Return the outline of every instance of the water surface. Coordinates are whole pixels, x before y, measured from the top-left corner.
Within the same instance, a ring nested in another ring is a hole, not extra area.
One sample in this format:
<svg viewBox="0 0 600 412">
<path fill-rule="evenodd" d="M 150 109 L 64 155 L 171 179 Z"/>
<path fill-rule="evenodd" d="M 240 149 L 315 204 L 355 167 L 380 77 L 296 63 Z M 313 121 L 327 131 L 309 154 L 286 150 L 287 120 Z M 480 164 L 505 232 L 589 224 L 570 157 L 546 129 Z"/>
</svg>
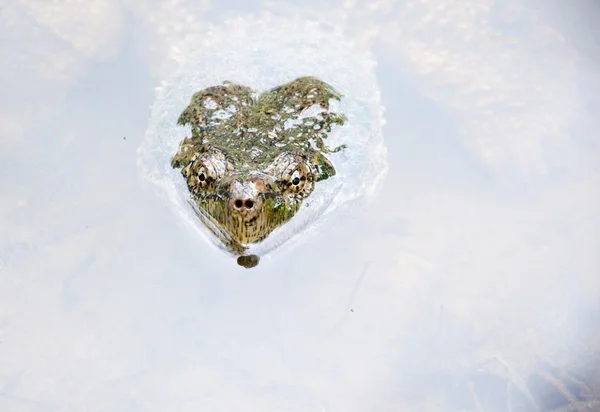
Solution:
<svg viewBox="0 0 600 412">
<path fill-rule="evenodd" d="M 50 2 L 7 0 L 0 9 L 0 409 L 8 411 L 450 411 L 493 411 L 550 410 L 583 400 L 600 396 L 598 372 L 600 272 L 600 148 L 597 132 L 600 89 L 597 4 L 584 0 L 565 6 L 559 2 L 409 1 L 307 1 L 302 6 L 249 2 L 99 0 Z M 373 199 L 327 215 L 295 244 L 284 245 L 250 271 L 236 265 L 235 260 L 199 238 L 143 180 L 137 166 L 138 152 L 150 123 L 156 88 L 176 70 L 182 56 L 193 51 L 213 27 L 244 27 L 257 19 L 326 21 L 377 62 L 373 70 L 385 110 L 384 134 L 389 171 Z"/>
</svg>

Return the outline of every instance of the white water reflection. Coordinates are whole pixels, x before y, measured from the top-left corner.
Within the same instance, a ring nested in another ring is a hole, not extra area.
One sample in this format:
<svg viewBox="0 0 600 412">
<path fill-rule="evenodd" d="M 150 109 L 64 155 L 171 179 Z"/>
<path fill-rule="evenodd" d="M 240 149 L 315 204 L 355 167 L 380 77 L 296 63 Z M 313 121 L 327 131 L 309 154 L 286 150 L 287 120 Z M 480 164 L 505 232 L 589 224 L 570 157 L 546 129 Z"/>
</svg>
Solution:
<svg viewBox="0 0 600 412">
<path fill-rule="evenodd" d="M 356 43 L 373 50 L 379 62 L 376 71 L 386 111 L 385 136 L 391 168 L 381 193 L 372 204 L 336 214 L 316 228 L 310 242 L 294 245 L 249 272 L 188 233 L 160 200 L 142 190 L 136 169 L 136 152 L 147 126 L 155 88 L 176 66 L 176 56 L 192 48 L 204 22 L 263 13 L 254 2 L 97 2 L 5 2 L 1 8 L 0 127 L 0 409 L 11 411 L 193 410 L 224 411 L 400 411 L 508 410 L 507 396 L 514 410 L 533 410 L 527 392 L 543 410 L 585 397 L 583 380 L 596 398 L 600 390 L 595 371 L 600 287 L 599 146 L 597 138 L 598 54 L 593 2 L 569 5 L 474 2 L 306 2 L 303 10 L 265 5 L 269 13 L 334 19 Z M 566 17 L 575 15 L 582 23 L 574 26 Z"/>
</svg>

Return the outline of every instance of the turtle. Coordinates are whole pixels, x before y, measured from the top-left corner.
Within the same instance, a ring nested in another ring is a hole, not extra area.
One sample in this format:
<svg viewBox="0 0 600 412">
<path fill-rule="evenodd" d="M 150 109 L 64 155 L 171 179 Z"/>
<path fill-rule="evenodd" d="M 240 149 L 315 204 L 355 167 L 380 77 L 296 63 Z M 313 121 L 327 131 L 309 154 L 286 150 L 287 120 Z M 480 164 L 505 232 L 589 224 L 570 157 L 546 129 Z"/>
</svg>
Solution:
<svg viewBox="0 0 600 412">
<path fill-rule="evenodd" d="M 248 245 L 262 241 L 274 230 L 292 218 L 318 182 L 336 176 L 335 168 L 326 155 L 345 149 L 345 144 L 332 149 L 323 143 L 333 126 L 345 124 L 345 117 L 330 108 L 330 100 L 340 100 L 342 95 L 327 83 L 312 76 L 304 76 L 260 94 L 248 87 L 226 81 L 221 85 L 209 87 L 194 93 L 190 103 L 178 118 L 178 125 L 191 127 L 191 136 L 184 138 L 171 162 L 172 167 L 180 170 L 199 216 L 233 253 L 243 254 Z M 243 265 L 257 264 L 257 259 L 241 256 L 238 261 Z"/>
<path fill-rule="evenodd" d="M 158 87 L 146 135 L 138 151 L 138 166 L 142 176 L 160 196 L 166 199 L 185 226 L 234 257 L 242 267 L 255 267 L 260 258 L 310 238 L 333 212 L 356 211 L 377 193 L 387 173 L 387 151 L 383 137 L 384 109 L 375 71 L 375 61 L 370 51 L 350 40 L 332 24 L 298 18 L 284 19 L 267 15 L 241 23 L 235 19 L 208 25 L 201 36 L 193 36 L 177 47 L 176 68 L 165 76 Z"/>
</svg>

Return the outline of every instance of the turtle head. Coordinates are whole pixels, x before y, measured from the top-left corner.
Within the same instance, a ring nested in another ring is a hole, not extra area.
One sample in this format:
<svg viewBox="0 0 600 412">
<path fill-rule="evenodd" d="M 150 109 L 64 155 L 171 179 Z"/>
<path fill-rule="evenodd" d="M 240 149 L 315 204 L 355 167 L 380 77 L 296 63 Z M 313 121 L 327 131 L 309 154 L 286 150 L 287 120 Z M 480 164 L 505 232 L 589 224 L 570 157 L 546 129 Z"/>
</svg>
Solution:
<svg viewBox="0 0 600 412">
<path fill-rule="evenodd" d="M 188 161 L 178 161 L 176 156 L 173 162 L 173 167 L 181 167 L 181 173 L 186 179 L 189 190 L 201 213 L 221 229 L 225 231 L 232 241 L 242 246 L 259 242 L 266 238 L 271 232 L 291 219 L 298 210 L 303 202 L 313 191 L 315 182 L 334 175 L 335 171 L 332 165 L 320 152 L 310 155 L 297 151 L 286 151 L 279 154 L 265 166 L 244 164 L 239 166 L 233 163 L 222 150 L 212 146 L 204 146 L 199 153 L 189 153 Z"/>
</svg>

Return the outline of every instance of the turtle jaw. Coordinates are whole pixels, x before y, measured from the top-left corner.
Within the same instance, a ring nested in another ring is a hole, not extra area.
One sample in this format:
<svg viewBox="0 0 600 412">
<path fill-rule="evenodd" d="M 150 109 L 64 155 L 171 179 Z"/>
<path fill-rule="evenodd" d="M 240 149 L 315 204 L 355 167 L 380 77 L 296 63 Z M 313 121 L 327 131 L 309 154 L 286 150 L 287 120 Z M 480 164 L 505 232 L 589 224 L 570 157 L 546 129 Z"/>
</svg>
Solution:
<svg viewBox="0 0 600 412">
<path fill-rule="evenodd" d="M 285 196 L 278 192 L 270 176 L 265 175 L 261 176 L 254 176 L 249 179 L 235 178 L 226 183 L 225 190 L 220 191 L 221 196 L 205 199 L 198 205 L 205 212 L 230 236 L 232 241 L 242 246 L 247 246 L 264 240 L 269 234 L 292 218 L 300 206 L 300 202 L 292 202 Z"/>
</svg>

